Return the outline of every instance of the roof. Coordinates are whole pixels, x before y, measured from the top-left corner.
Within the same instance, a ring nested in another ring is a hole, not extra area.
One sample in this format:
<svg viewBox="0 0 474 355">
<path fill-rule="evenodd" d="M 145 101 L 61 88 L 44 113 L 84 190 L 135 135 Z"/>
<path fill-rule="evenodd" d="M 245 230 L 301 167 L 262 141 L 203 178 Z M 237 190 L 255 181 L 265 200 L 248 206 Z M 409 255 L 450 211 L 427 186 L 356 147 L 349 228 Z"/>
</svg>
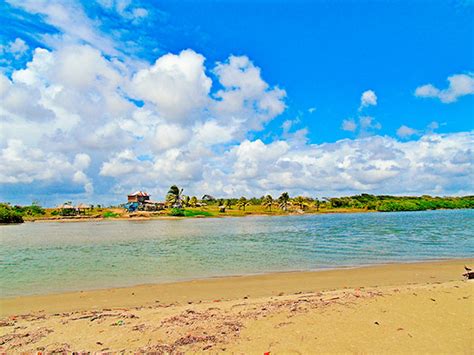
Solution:
<svg viewBox="0 0 474 355">
<path fill-rule="evenodd" d="M 57 208 L 62 209 L 73 209 L 75 208 L 71 205 L 67 204 L 64 204 L 57 206 Z"/>
<path fill-rule="evenodd" d="M 128 195 L 129 196 L 142 196 L 146 197 L 151 196 L 147 193 L 142 191 L 137 191 L 133 193 Z"/>
<path fill-rule="evenodd" d="M 91 208 L 91 205 L 86 204 L 82 203 L 78 205 L 77 204 L 76 208 L 82 208 L 80 209 L 87 208 Z"/>
</svg>

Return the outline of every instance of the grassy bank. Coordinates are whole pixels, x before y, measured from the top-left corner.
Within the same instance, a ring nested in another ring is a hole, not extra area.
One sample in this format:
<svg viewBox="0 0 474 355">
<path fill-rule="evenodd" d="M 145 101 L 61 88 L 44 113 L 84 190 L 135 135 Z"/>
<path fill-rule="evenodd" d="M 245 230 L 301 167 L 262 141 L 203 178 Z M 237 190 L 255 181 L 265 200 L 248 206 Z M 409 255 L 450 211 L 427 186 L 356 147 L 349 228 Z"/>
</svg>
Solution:
<svg viewBox="0 0 474 355">
<path fill-rule="evenodd" d="M 237 217 L 257 215 L 283 215 L 329 213 L 382 212 L 417 211 L 443 209 L 467 209 L 474 208 L 474 196 L 455 197 L 405 196 L 372 195 L 364 194 L 345 197 L 315 199 L 308 197 L 299 196 L 282 200 L 283 193 L 279 198 L 274 200 L 270 195 L 248 199 L 244 197 L 237 199 L 215 199 L 203 201 L 195 199 L 202 206 L 198 207 L 184 203 L 182 208 L 169 208 L 159 211 L 140 211 L 129 213 L 122 207 L 101 207 L 97 206 L 84 210 L 80 214 L 70 215 L 64 215 L 60 209 L 54 208 L 43 208 L 36 204 L 29 206 L 12 206 L 6 203 L 0 204 L 0 223 L 20 223 L 24 221 L 47 220 L 115 219 L 142 218 L 156 218 L 171 217 L 175 218 L 212 217 Z"/>
</svg>

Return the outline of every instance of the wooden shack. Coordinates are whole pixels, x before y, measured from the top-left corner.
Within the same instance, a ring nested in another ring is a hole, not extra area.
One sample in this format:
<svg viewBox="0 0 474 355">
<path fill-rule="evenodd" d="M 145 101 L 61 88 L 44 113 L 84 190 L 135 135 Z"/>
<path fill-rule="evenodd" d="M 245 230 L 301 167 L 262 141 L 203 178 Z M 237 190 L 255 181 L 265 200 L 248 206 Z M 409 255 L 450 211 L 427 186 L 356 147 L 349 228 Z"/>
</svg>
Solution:
<svg viewBox="0 0 474 355">
<path fill-rule="evenodd" d="M 141 191 L 137 191 L 133 193 L 128 195 L 128 202 L 135 202 L 144 203 L 150 199 L 150 195 L 145 192 Z"/>
</svg>

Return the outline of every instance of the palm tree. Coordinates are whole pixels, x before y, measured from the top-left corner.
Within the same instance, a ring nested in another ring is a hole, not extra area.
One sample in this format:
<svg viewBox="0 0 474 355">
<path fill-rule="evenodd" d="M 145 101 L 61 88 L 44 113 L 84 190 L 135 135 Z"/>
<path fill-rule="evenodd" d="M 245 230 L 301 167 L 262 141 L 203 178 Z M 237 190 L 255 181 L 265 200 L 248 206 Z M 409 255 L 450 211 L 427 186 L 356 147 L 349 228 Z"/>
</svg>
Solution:
<svg viewBox="0 0 474 355">
<path fill-rule="evenodd" d="M 317 198 L 315 198 L 314 204 L 316 208 L 316 209 L 318 212 L 321 204 L 321 201 Z"/>
<path fill-rule="evenodd" d="M 238 210 L 243 209 L 244 212 L 246 207 L 246 206 L 250 205 L 250 203 L 245 197 L 241 197 L 238 202 L 237 205 L 237 207 L 240 209 Z"/>
<path fill-rule="evenodd" d="M 306 209 L 306 208 L 308 205 L 305 198 L 302 196 L 298 196 L 293 199 L 293 202 L 302 210 Z"/>
<path fill-rule="evenodd" d="M 176 185 L 172 185 L 174 186 L 171 186 L 167 194 L 166 201 L 171 204 L 172 207 L 177 208 L 182 208 L 182 195 L 183 189 L 179 189 Z"/>
<path fill-rule="evenodd" d="M 287 211 L 288 209 L 289 202 L 290 198 L 289 194 L 287 192 L 283 192 L 278 199 L 279 205 L 279 206 L 283 211 Z"/>
<path fill-rule="evenodd" d="M 262 204 L 264 207 L 269 209 L 271 213 L 272 206 L 274 202 L 274 201 L 271 195 L 266 195 L 263 199 Z"/>
<path fill-rule="evenodd" d="M 192 207 L 196 207 L 196 206 L 198 202 L 197 198 L 195 197 L 197 196 L 194 196 L 190 198 L 189 205 Z"/>
<path fill-rule="evenodd" d="M 190 205 L 190 197 L 186 195 L 187 196 L 183 196 L 182 198 L 183 206 L 185 207 L 189 207 Z"/>
</svg>

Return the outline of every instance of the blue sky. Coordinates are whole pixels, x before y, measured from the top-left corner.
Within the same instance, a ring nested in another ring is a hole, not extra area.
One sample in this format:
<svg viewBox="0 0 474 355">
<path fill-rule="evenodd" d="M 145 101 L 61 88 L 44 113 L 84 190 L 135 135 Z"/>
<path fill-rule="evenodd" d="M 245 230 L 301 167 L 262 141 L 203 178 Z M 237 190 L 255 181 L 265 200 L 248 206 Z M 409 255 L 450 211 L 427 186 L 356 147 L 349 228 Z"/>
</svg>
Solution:
<svg viewBox="0 0 474 355">
<path fill-rule="evenodd" d="M 221 197 L 286 192 L 316 196 L 365 192 L 404 194 L 472 194 L 472 135 L 474 111 L 473 3 L 469 1 L 290 1 L 222 1 L 176 2 L 108 0 L 88 1 L 0 1 L 0 60 L 2 81 L 0 101 L 0 148 L 5 165 L 0 169 L 0 199 L 24 204 L 36 198 L 45 204 L 87 200 L 109 203 L 119 203 L 128 190 L 145 189 L 160 197 L 171 183 L 179 183 L 191 194 L 213 193 Z"/>
</svg>

